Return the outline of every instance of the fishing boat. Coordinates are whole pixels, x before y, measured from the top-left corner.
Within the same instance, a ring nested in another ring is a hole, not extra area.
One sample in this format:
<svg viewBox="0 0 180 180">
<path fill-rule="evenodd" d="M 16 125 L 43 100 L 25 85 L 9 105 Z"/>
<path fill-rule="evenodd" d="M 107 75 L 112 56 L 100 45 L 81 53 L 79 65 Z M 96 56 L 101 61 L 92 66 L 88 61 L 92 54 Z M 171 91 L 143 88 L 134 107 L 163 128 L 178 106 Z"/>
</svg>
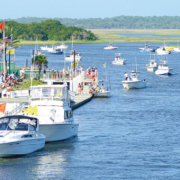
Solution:
<svg viewBox="0 0 180 180">
<path fill-rule="evenodd" d="M 157 62 L 156 64 L 156 60 L 150 60 L 150 63 L 146 64 L 147 70 L 147 71 L 152 72 L 156 71 L 158 67 Z"/>
<path fill-rule="evenodd" d="M 173 48 L 174 52 L 180 52 L 179 40 L 178 39 L 178 43 L 177 47 L 175 47 Z"/>
<path fill-rule="evenodd" d="M 156 75 L 171 75 L 173 69 L 168 67 L 168 62 L 164 60 L 162 61 L 161 62 L 158 67 L 158 68 L 155 72 Z"/>
<path fill-rule="evenodd" d="M 135 72 L 133 71 L 129 73 L 127 80 L 123 81 L 122 82 L 124 89 L 137 89 L 144 88 L 146 87 L 146 83 L 145 80 L 139 80 L 138 77 L 138 72 Z"/>
<path fill-rule="evenodd" d="M 139 72 L 137 70 L 137 61 L 136 63 L 136 71 L 133 71 L 129 73 L 129 75 L 125 73 L 125 81 L 122 81 L 122 82 L 124 89 L 138 89 L 145 88 L 146 86 L 145 78 L 144 80 L 139 80 L 138 77 Z"/>
<path fill-rule="evenodd" d="M 80 53 L 75 54 L 75 57 L 74 55 L 73 44 L 73 36 L 72 39 L 72 47 L 71 54 L 70 55 L 65 57 L 65 60 L 70 61 L 74 61 L 74 56 L 75 58 L 75 61 L 80 61 L 82 57 Z"/>
<path fill-rule="evenodd" d="M 126 61 L 126 58 L 125 60 L 122 53 L 115 53 L 115 58 L 113 62 L 112 60 L 112 64 L 117 65 L 124 65 Z"/>
<path fill-rule="evenodd" d="M 171 51 L 165 49 L 165 47 L 160 47 L 156 49 L 157 54 L 162 55 L 167 55 L 171 53 Z"/>
<path fill-rule="evenodd" d="M 69 47 L 63 43 L 59 46 L 57 46 L 57 48 L 62 50 L 63 49 L 67 49 Z"/>
<path fill-rule="evenodd" d="M 155 52 L 155 49 L 150 48 L 150 46 L 145 44 L 143 48 L 139 48 L 140 50 L 140 52 Z"/>
<path fill-rule="evenodd" d="M 155 59 L 151 60 L 151 54 L 150 56 L 150 63 L 147 63 L 146 66 L 147 67 L 147 71 L 152 72 L 156 71 L 158 67 L 158 64 L 157 64 Z"/>
<path fill-rule="evenodd" d="M 63 54 L 63 51 L 62 50 L 57 48 L 53 48 L 50 52 L 49 50 L 50 54 Z"/>
<path fill-rule="evenodd" d="M 118 48 L 117 45 L 113 46 L 112 47 L 112 43 L 109 43 L 109 45 L 104 47 L 104 49 L 109 50 L 116 50 Z"/>
<path fill-rule="evenodd" d="M 32 116 L 20 115 L 14 115 L 12 116 L 7 116 L 0 118 L 0 157 L 7 157 L 25 155 L 36 151 L 42 149 L 45 145 L 45 139 L 46 139 L 44 134 L 39 133 L 39 122 L 37 118 Z"/>
<path fill-rule="evenodd" d="M 23 112 L 24 113 L 29 112 L 33 113 L 35 117 L 39 119 L 39 132 L 45 134 L 46 138 L 46 142 L 57 141 L 64 140 L 77 135 L 78 131 L 78 128 L 79 124 L 75 124 L 74 122 L 72 110 L 70 106 L 69 97 L 67 87 L 67 85 L 53 85 L 49 84 L 51 85 L 46 85 L 32 86 L 30 102 L 30 107 Z"/>
<path fill-rule="evenodd" d="M 46 52 L 49 48 L 47 45 L 45 46 L 41 46 L 40 49 L 44 51 L 46 50 Z"/>
</svg>

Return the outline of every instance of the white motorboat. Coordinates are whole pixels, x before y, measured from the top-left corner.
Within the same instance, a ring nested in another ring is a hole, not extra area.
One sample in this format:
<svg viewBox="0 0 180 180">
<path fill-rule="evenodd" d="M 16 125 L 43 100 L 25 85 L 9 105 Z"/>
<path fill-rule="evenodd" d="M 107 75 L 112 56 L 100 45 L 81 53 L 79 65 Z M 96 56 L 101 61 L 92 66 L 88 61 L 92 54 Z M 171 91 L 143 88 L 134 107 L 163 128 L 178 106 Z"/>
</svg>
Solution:
<svg viewBox="0 0 180 180">
<path fill-rule="evenodd" d="M 180 52 L 180 47 L 174 47 L 173 51 L 174 49 L 174 52 Z"/>
<path fill-rule="evenodd" d="M 74 51 L 72 51 L 70 55 L 65 57 L 65 60 L 70 61 L 74 61 Z M 75 61 L 80 61 L 82 57 L 80 53 L 76 54 L 75 55 Z"/>
<path fill-rule="evenodd" d="M 47 45 L 45 46 L 41 46 L 40 49 L 44 51 L 47 51 L 49 48 Z"/>
<path fill-rule="evenodd" d="M 126 61 L 126 58 L 125 60 L 122 54 L 123 53 L 115 53 L 115 58 L 113 62 L 112 60 L 112 64 L 117 65 L 124 65 Z"/>
<path fill-rule="evenodd" d="M 102 89 L 101 88 L 98 92 L 94 93 L 94 97 L 95 97 L 102 98 L 100 97 L 104 98 L 109 97 L 111 93 L 110 90 Z"/>
<path fill-rule="evenodd" d="M 52 47 L 49 47 L 47 51 L 51 53 L 52 52 L 54 52 L 56 50 L 62 50 L 56 47 L 58 46 L 52 45 Z"/>
<path fill-rule="evenodd" d="M 59 49 L 67 49 L 69 47 L 63 43 L 59 46 L 56 47 Z"/>
<path fill-rule="evenodd" d="M 52 54 L 62 54 L 64 52 L 60 49 L 54 48 L 49 52 Z"/>
<path fill-rule="evenodd" d="M 7 116 L 0 118 L 0 157 L 6 157 L 24 155 L 28 154 L 41 149 L 45 146 L 45 135 L 39 133 L 39 123 L 37 118 L 32 116 L 16 115 L 12 115 L 14 116 Z"/>
<path fill-rule="evenodd" d="M 167 55 L 171 53 L 171 51 L 166 50 L 165 47 L 161 47 L 156 49 L 157 54 L 162 55 Z"/>
<path fill-rule="evenodd" d="M 124 89 L 137 89 L 144 88 L 146 87 L 146 83 L 145 80 L 139 80 L 137 76 L 138 72 L 131 71 L 133 72 L 129 73 L 129 74 L 128 78 L 124 81 L 122 81 L 122 82 Z"/>
<path fill-rule="evenodd" d="M 168 62 L 164 60 L 165 61 L 163 61 L 159 64 L 158 68 L 155 72 L 156 75 L 171 75 L 171 73 L 173 69 L 168 67 Z"/>
<path fill-rule="evenodd" d="M 155 58 L 154 60 L 150 60 L 150 63 L 146 64 L 147 70 L 147 71 L 152 72 L 156 71 L 158 67 L 158 63 L 157 65 Z"/>
<path fill-rule="evenodd" d="M 112 43 L 109 43 L 109 45 L 104 47 L 104 49 L 109 50 L 114 50 L 118 48 L 117 45 L 113 46 L 112 47 Z"/>
<path fill-rule="evenodd" d="M 150 46 L 145 44 L 143 48 L 139 48 L 140 50 L 140 52 L 155 52 L 155 49 L 150 48 Z"/>
<path fill-rule="evenodd" d="M 71 54 L 70 55 L 65 57 L 65 60 L 70 61 L 74 61 L 74 56 L 73 43 L 73 35 L 72 38 L 72 47 Z M 76 53 L 78 54 L 75 54 L 75 61 L 80 61 L 82 57 L 80 53 Z"/>
<path fill-rule="evenodd" d="M 39 125 L 40 133 L 44 133 L 46 137 L 46 142 L 64 140 L 77 135 L 78 131 L 78 128 L 79 124 L 75 124 L 74 122 L 72 110 L 70 107 L 69 102 L 69 97 L 67 87 L 66 85 L 41 85 L 37 86 L 32 86 L 30 107 L 32 113 L 39 119 Z M 27 108 L 24 113 L 28 112 Z"/>
</svg>

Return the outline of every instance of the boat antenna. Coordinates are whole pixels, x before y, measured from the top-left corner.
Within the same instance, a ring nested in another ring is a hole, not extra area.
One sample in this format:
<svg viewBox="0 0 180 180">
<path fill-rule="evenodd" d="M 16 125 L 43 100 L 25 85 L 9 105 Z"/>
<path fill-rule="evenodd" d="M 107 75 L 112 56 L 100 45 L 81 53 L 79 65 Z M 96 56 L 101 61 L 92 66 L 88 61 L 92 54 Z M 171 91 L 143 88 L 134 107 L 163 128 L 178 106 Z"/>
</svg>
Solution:
<svg viewBox="0 0 180 180">
<path fill-rule="evenodd" d="M 135 56 L 136 66 L 136 74 L 137 72 L 137 60 Z"/>
</svg>

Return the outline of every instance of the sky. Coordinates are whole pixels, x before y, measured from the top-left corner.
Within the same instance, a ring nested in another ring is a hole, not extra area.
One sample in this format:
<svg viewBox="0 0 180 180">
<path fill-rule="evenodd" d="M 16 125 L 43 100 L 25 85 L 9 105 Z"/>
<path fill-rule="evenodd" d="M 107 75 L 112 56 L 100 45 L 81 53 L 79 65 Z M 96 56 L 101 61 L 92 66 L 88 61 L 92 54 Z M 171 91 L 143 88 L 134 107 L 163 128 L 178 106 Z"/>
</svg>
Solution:
<svg viewBox="0 0 180 180">
<path fill-rule="evenodd" d="M 14 19 L 22 17 L 37 17 L 56 18 L 54 17 L 61 18 L 76 18 L 80 19 L 85 18 L 104 18 L 109 17 L 107 18 L 124 15 L 129 16 L 165 16 L 163 15 L 172 16 L 180 16 L 180 9 L 179 11 L 180 4 L 180 0 L 149 0 L 151 1 L 143 0 L 0 0 L 0 19 Z"/>
</svg>

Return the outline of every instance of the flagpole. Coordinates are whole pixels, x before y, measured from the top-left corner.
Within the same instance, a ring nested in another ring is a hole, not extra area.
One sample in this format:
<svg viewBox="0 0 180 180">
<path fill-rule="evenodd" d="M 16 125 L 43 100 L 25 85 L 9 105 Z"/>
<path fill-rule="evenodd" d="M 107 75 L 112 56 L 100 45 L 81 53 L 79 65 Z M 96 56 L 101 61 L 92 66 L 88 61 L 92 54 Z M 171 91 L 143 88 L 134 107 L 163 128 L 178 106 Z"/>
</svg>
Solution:
<svg viewBox="0 0 180 180">
<path fill-rule="evenodd" d="M 3 52 L 3 59 L 4 73 L 4 81 L 5 79 L 5 42 L 3 41 L 3 49 L 4 47 Z M 5 38 L 5 22 L 3 18 L 4 25 L 3 36 L 3 40 Z"/>
</svg>

